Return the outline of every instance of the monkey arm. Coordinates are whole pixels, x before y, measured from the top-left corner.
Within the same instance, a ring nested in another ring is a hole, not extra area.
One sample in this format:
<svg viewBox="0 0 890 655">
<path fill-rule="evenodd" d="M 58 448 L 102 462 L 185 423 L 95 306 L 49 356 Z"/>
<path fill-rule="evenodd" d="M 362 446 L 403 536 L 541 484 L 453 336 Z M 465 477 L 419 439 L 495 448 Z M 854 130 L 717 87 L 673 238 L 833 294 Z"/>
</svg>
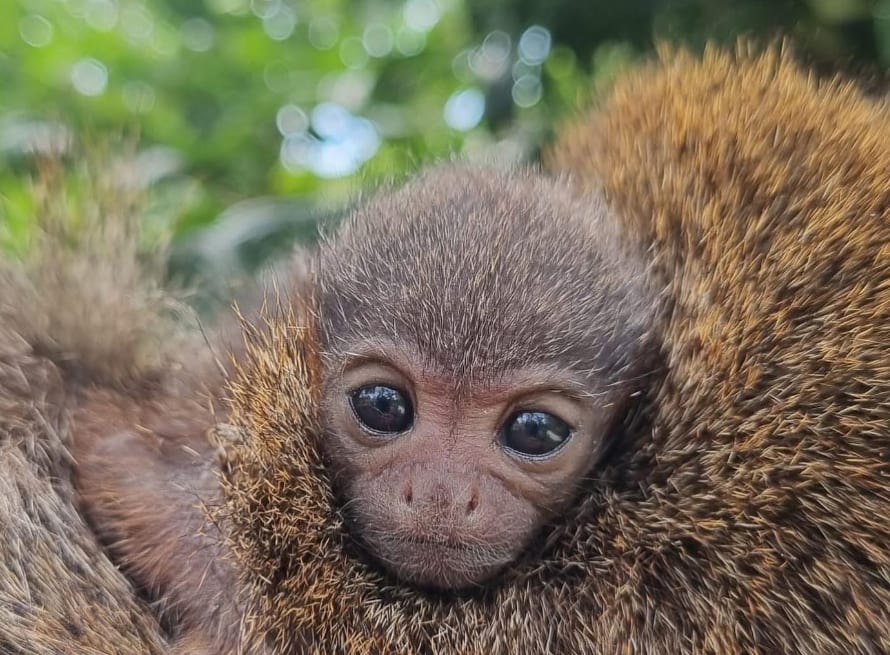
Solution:
<svg viewBox="0 0 890 655">
<path fill-rule="evenodd" d="M 218 503 L 219 490 L 213 464 L 214 456 L 204 435 L 213 418 L 201 405 L 169 399 L 143 404 L 108 392 L 95 392 L 75 414 L 74 447 L 77 474 L 76 482 L 87 515 L 125 572 L 148 595 L 159 602 L 162 616 L 175 626 L 174 636 L 178 639 L 174 652 L 186 654 L 235 652 L 242 616 L 236 604 L 236 578 L 225 557 L 219 531 L 206 512 Z"/>
</svg>

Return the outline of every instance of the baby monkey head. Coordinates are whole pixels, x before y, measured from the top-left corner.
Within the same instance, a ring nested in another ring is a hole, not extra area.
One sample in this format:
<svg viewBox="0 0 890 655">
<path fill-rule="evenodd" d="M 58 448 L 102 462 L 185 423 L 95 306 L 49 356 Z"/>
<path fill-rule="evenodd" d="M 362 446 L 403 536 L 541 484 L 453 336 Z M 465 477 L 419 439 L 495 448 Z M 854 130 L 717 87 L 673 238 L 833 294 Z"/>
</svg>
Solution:
<svg viewBox="0 0 890 655">
<path fill-rule="evenodd" d="M 604 449 L 608 436 L 652 364 L 651 337 L 655 304 L 644 266 L 622 242 L 618 226 L 600 197 L 580 197 L 564 184 L 528 173 L 512 174 L 452 167 L 427 173 L 397 191 L 380 195 L 353 215 L 318 251 L 318 275 L 324 375 L 322 403 L 325 443 L 355 531 L 374 558 L 402 580 L 423 587 L 454 589 L 477 585 L 491 578 L 519 557 L 545 524 L 558 518 L 578 496 Z"/>
</svg>

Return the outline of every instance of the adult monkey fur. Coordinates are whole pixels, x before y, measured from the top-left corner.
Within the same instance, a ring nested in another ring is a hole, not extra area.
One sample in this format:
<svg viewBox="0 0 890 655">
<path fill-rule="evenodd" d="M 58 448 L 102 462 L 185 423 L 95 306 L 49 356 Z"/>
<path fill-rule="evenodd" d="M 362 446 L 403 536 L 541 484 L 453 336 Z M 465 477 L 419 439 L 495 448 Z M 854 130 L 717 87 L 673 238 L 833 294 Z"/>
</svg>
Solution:
<svg viewBox="0 0 890 655">
<path fill-rule="evenodd" d="M 649 404 L 651 423 L 622 436 L 589 484 L 584 497 L 556 527 L 550 548 L 536 566 L 521 565 L 502 583 L 466 597 L 441 600 L 370 575 L 348 546 L 314 441 L 287 439 L 268 392 L 302 394 L 298 412 L 287 413 L 288 433 L 316 434 L 317 416 L 312 410 L 315 367 L 311 331 L 297 340 L 282 321 L 250 341 L 249 353 L 231 388 L 233 438 L 226 438 L 221 529 L 243 571 L 241 600 L 251 611 L 241 627 L 248 649 L 266 638 L 275 653 L 295 638 L 307 639 L 317 652 L 884 652 L 890 649 L 890 554 L 885 544 L 890 533 L 890 418 L 884 404 L 890 381 L 886 351 L 890 167 L 887 110 L 841 82 L 819 83 L 773 52 L 753 59 L 710 52 L 701 61 L 683 54 L 627 77 L 589 120 L 567 130 L 551 154 L 550 163 L 602 188 L 627 230 L 653 257 L 670 305 L 662 336 L 666 378 Z M 186 627 L 203 609 L 196 603 L 177 610 Z M 177 437 L 155 433 L 161 444 Z M 258 484 L 258 470 L 273 484 Z M 157 457 L 146 466 L 171 464 Z"/>
</svg>

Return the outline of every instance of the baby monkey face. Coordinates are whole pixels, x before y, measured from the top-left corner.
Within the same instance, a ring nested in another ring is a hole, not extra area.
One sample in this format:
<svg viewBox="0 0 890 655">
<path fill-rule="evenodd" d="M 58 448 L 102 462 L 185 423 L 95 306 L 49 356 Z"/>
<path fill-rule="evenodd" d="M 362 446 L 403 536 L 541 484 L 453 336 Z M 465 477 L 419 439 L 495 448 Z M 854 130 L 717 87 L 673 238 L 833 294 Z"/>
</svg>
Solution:
<svg viewBox="0 0 890 655">
<path fill-rule="evenodd" d="M 617 412 L 585 388 L 582 380 L 556 367 L 539 366 L 507 372 L 489 380 L 458 380 L 404 348 L 378 344 L 351 347 L 329 382 L 326 409 L 331 457 L 341 473 L 349 513 L 367 549 L 388 569 L 406 582 L 433 588 L 462 588 L 483 583 L 517 558 L 547 519 L 566 509 L 593 464 Z"/>
<path fill-rule="evenodd" d="M 582 196 L 564 184 L 525 172 L 510 174 L 456 167 L 431 172 L 394 192 L 382 194 L 351 216 L 321 247 L 316 263 L 318 311 L 326 379 L 323 400 L 329 453 L 356 532 L 372 554 L 401 579 L 420 586 L 450 589 L 482 584 L 520 556 L 544 524 L 564 512 L 602 451 L 607 433 L 638 387 L 650 360 L 653 302 L 644 263 L 625 247 L 615 219 L 600 196 Z"/>
</svg>

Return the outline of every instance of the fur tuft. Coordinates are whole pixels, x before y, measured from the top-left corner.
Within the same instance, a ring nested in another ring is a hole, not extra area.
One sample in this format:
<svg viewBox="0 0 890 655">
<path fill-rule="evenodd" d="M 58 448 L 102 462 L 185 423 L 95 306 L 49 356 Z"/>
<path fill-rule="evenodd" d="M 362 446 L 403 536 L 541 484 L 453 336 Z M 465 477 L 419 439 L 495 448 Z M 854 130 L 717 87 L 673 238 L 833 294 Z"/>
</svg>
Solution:
<svg viewBox="0 0 890 655">
<path fill-rule="evenodd" d="M 172 364 L 183 322 L 174 320 L 178 305 L 162 284 L 165 257 L 163 248 L 148 251 L 142 246 L 139 220 L 143 194 L 116 181 L 107 170 L 89 167 L 72 178 L 60 162 L 43 160 L 34 189 L 37 206 L 33 241 L 22 262 L 0 262 L 0 325 L 22 345 L 53 362 L 74 381 L 116 385 L 132 384 L 155 378 Z"/>
<path fill-rule="evenodd" d="M 226 500 L 219 515 L 220 522 L 230 527 L 228 539 L 246 587 L 247 618 L 245 624 L 261 644 L 268 636 L 286 652 L 297 651 L 307 629 L 324 620 L 324 613 L 331 610 L 331 590 L 325 578 L 312 582 L 313 570 L 325 574 L 338 564 L 327 561 L 338 556 L 338 526 L 342 528 L 321 454 L 318 408 L 321 384 L 315 329 L 308 314 L 278 305 L 272 316 L 263 309 L 259 320 L 244 320 L 244 343 L 235 374 L 228 384 L 231 406 L 230 425 L 218 426 L 216 433 L 223 457 L 222 487 Z M 286 627 L 282 625 L 277 612 L 283 594 L 296 594 L 308 601 L 296 604 Z M 281 570 L 298 567 L 306 574 L 299 579 L 302 588 L 280 587 Z"/>
</svg>

